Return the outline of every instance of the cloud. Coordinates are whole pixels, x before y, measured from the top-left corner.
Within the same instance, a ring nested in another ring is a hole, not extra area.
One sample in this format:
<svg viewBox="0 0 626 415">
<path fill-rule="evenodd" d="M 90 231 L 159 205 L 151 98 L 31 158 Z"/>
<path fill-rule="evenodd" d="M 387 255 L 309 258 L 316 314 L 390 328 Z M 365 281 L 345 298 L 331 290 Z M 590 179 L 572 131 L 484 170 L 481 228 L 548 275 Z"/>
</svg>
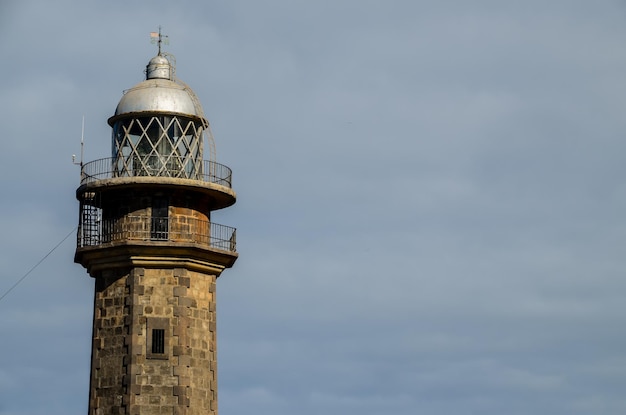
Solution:
<svg viewBox="0 0 626 415">
<path fill-rule="evenodd" d="M 352 1 L 200 3 L 191 12 L 183 5 L 159 1 L 148 8 L 132 4 L 92 5 L 68 0 L 51 8 L 47 2 L 3 3 L 0 9 L 4 61 L 0 110 L 4 117 L 0 257 L 0 293 L 75 227 L 77 171 L 70 156 L 79 153 L 81 119 L 85 115 L 85 159 L 92 160 L 110 155 L 110 128 L 106 123 L 123 91 L 141 80 L 146 62 L 156 52 L 147 35 L 161 23 L 177 61 L 177 73 L 200 97 L 215 134 L 218 160 L 233 168 L 238 204 L 214 215 L 217 222 L 238 227 L 239 260 L 218 281 L 220 411 L 228 413 L 349 413 L 528 414 L 622 413 L 623 307 L 624 165 L 622 161 L 625 99 L 624 9 L 618 4 L 591 5 L 587 2 L 472 3 L 451 1 L 437 3 Z M 73 260 L 72 237 L 0 303 L 0 330 L 4 331 L 0 378 L 0 414 L 69 413 L 83 410 L 87 397 L 93 282 Z"/>
</svg>

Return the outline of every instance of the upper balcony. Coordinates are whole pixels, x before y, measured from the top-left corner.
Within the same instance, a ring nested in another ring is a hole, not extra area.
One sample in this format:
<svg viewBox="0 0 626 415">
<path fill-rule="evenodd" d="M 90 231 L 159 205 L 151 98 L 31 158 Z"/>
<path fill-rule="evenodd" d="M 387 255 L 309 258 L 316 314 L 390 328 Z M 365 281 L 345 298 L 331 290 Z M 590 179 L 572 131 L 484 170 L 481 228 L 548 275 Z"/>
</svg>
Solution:
<svg viewBox="0 0 626 415">
<path fill-rule="evenodd" d="M 215 202 L 214 210 L 230 206 L 235 203 L 236 195 L 232 188 L 232 170 L 228 167 L 213 161 L 205 160 L 195 161 L 187 157 L 159 156 L 142 156 L 144 157 L 104 158 L 82 164 L 80 185 L 77 191 L 78 195 L 88 191 L 101 190 L 105 188 L 141 186 L 174 186 L 192 191 L 208 194 Z"/>
</svg>

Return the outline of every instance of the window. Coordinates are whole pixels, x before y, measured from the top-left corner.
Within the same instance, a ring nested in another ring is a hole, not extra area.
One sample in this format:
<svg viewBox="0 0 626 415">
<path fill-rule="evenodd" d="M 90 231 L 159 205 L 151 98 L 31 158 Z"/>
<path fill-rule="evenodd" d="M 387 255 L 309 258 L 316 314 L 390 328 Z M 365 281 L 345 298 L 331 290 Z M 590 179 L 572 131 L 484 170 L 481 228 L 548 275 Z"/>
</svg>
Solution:
<svg viewBox="0 0 626 415">
<path fill-rule="evenodd" d="M 152 354 L 163 354 L 165 351 L 165 329 L 152 329 Z"/>
<path fill-rule="evenodd" d="M 154 317 L 147 319 L 146 334 L 147 337 L 146 342 L 146 358 L 148 359 L 167 360 L 169 352 L 169 318 L 158 318 Z"/>
<path fill-rule="evenodd" d="M 194 121 L 185 117 L 165 115 L 157 115 L 150 117 L 125 118 L 117 121 L 113 126 L 114 148 L 114 177 L 141 176 L 168 177 L 180 177 L 196 179 L 201 172 L 202 167 L 201 152 L 203 139 L 201 126 Z"/>
<path fill-rule="evenodd" d="M 151 240 L 168 240 L 168 199 L 165 197 L 154 197 L 152 201 L 151 235 Z"/>
</svg>

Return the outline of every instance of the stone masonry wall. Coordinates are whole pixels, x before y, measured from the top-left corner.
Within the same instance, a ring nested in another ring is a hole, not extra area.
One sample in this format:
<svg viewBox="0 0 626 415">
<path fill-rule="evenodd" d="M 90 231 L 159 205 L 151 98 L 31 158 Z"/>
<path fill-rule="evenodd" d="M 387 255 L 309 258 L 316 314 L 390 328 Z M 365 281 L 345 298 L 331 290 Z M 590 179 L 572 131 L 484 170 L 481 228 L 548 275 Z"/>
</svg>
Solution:
<svg viewBox="0 0 626 415">
<path fill-rule="evenodd" d="M 124 385 L 125 363 L 129 348 L 126 342 L 128 331 L 127 323 L 129 312 L 127 301 L 129 294 L 126 275 L 118 275 L 113 272 L 106 272 L 96 280 L 92 350 L 92 363 L 90 384 L 89 415 L 109 415 L 125 414 L 123 398 L 126 394 L 127 387 Z"/>
<path fill-rule="evenodd" d="M 123 414 L 142 415 L 183 414 L 187 415 L 217 414 L 216 326 L 215 321 L 215 276 L 181 269 L 136 268 L 123 275 L 104 275 L 97 280 L 94 321 L 90 414 L 96 415 Z M 154 330 L 162 331 L 164 338 L 160 349 L 155 351 L 152 344 L 155 340 Z"/>
</svg>

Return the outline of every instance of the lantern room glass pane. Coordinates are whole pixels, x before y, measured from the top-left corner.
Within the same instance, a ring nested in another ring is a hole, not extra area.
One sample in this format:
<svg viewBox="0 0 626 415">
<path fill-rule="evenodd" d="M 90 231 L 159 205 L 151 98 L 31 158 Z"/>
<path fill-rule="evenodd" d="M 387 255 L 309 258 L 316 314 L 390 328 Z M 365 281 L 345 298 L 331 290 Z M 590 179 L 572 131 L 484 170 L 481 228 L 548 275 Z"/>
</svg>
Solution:
<svg viewBox="0 0 626 415">
<path fill-rule="evenodd" d="M 198 178 L 201 172 L 202 160 L 202 127 L 196 122 L 188 118 L 169 115 L 157 115 L 150 117 L 139 117 L 120 120 L 115 123 L 113 129 L 113 143 L 114 173 L 117 177 L 124 176 L 151 176 L 193 178 Z"/>
</svg>

